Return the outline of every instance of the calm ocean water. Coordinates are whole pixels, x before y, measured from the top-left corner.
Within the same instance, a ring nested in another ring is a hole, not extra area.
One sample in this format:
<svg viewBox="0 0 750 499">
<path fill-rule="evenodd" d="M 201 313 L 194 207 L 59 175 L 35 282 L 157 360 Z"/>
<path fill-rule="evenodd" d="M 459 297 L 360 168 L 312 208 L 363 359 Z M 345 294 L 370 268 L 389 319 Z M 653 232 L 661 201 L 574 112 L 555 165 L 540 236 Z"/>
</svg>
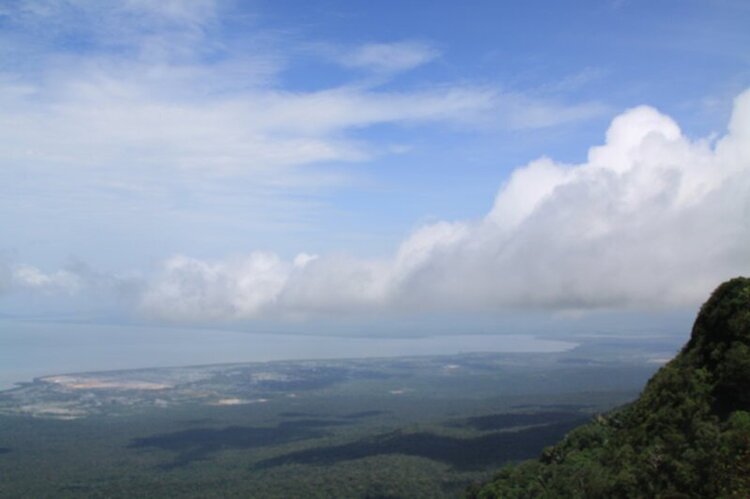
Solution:
<svg viewBox="0 0 750 499">
<path fill-rule="evenodd" d="M 464 352 L 549 352 L 562 351 L 575 347 L 574 343 L 537 338 L 526 335 L 475 335 L 437 336 L 417 338 L 376 338 L 247 333 L 229 331 L 125 326 L 0 322 L 0 389 L 8 389 L 18 382 L 30 381 L 35 377 L 61 373 L 221 363 L 281 360 L 454 354 Z"/>
</svg>

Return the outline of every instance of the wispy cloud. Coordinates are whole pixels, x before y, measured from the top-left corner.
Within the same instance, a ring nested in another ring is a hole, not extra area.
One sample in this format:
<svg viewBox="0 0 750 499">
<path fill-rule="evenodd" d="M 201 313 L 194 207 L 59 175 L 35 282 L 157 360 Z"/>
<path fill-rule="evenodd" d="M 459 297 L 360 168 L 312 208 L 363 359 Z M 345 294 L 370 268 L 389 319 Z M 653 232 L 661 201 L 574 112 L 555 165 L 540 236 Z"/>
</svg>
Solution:
<svg viewBox="0 0 750 499">
<path fill-rule="evenodd" d="M 12 284 L 22 289 L 28 289 L 50 293 L 57 292 L 74 293 L 78 291 L 83 287 L 83 283 L 79 276 L 72 272 L 65 270 L 60 270 L 50 273 L 46 273 L 35 267 L 28 265 L 17 265 L 12 270 Z"/>
<path fill-rule="evenodd" d="M 337 62 L 347 67 L 367 70 L 384 73 L 395 73 L 410 70 L 433 61 L 439 57 L 440 53 L 435 47 L 423 42 L 399 42 L 395 43 L 371 43 L 352 48 L 331 49 L 332 55 Z"/>
<path fill-rule="evenodd" d="M 220 10 L 216 2 L 131 2 L 117 3 L 67 2 L 23 2 L 4 12 L 19 28 L 4 36 L 7 45 L 35 52 L 26 63 L 6 63 L 0 78 L 0 91 L 4 112 L 0 121 L 0 150 L 12 165 L 47 165 L 52 168 L 105 168 L 124 177 L 141 169 L 181 168 L 204 172 L 252 174 L 276 182 L 293 175 L 291 167 L 320 162 L 362 161 L 375 153 L 388 153 L 389 147 L 352 138 L 351 132 L 379 124 L 430 123 L 472 125 L 492 123 L 511 128 L 534 128 L 587 119 L 601 112 L 599 104 L 567 104 L 533 99 L 522 94 L 508 94 L 482 84 L 450 83 L 415 90 L 381 91 L 357 84 L 356 79 L 315 91 L 288 91 L 276 85 L 276 77 L 286 66 L 284 48 L 269 47 L 251 56 L 209 35 Z M 366 44 L 341 49 L 336 57 L 345 66 L 392 73 L 406 71 L 434 60 L 440 53 L 428 44 L 412 42 Z M 42 41 L 30 42 L 28 32 L 45 32 Z M 60 37 L 79 43 L 60 44 Z M 75 17 L 89 18 L 92 23 L 83 23 Z"/>
<path fill-rule="evenodd" d="M 469 122 L 493 108 L 495 96 L 491 90 L 468 87 L 453 87 L 411 92 L 376 92 L 344 87 L 315 92 L 286 92 L 269 88 L 259 88 L 211 96 L 201 96 L 202 82 L 224 68 L 167 68 L 133 63 L 122 66 L 77 67 L 77 71 L 51 74 L 42 82 L 10 78 L 0 81 L 3 107 L 6 111 L 0 118 L 0 147 L 6 159 L 17 165 L 40 164 L 117 169 L 125 175 L 140 168 L 180 168 L 206 172 L 251 174 L 283 176 L 292 174 L 285 168 L 323 161 L 356 161 L 368 158 L 373 145 L 345 136 L 346 131 L 378 124 L 418 123 L 423 122 L 461 123 Z"/>
</svg>

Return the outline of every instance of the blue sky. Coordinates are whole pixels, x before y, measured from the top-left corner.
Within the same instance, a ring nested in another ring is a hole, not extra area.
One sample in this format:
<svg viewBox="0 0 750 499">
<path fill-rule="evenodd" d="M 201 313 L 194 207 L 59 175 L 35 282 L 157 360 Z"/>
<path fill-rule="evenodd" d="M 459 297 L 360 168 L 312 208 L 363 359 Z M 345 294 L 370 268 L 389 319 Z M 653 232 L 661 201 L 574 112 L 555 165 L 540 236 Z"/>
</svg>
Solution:
<svg viewBox="0 0 750 499">
<path fill-rule="evenodd" d="M 169 323 L 302 329 L 318 319 L 404 330 L 439 312 L 455 317 L 451 324 L 486 315 L 516 326 L 539 315 L 576 320 L 602 311 L 632 314 L 633 321 L 656 311 L 692 310 L 719 280 L 750 270 L 748 214 L 750 87 L 750 7 L 742 1 L 438 2 L 296 2 L 146 1 L 106 2 L 70 1 L 4 1 L 0 15 L 0 312 L 12 317 Z"/>
</svg>

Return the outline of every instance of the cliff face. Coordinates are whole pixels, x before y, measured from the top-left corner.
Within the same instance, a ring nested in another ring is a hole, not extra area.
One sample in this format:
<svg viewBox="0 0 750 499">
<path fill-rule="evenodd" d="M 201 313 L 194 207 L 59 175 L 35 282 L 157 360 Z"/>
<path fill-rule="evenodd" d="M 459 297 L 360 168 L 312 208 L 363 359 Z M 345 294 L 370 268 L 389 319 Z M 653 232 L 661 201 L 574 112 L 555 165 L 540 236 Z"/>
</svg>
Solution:
<svg viewBox="0 0 750 499">
<path fill-rule="evenodd" d="M 503 469 L 490 483 L 470 488 L 467 496 L 476 498 L 558 497 L 750 497 L 750 351 L 750 279 L 739 277 L 721 284 L 701 309 L 693 327 L 691 338 L 679 354 L 652 377 L 636 401 L 571 432 L 562 442 L 545 450 L 538 461 L 531 461 Z"/>
</svg>

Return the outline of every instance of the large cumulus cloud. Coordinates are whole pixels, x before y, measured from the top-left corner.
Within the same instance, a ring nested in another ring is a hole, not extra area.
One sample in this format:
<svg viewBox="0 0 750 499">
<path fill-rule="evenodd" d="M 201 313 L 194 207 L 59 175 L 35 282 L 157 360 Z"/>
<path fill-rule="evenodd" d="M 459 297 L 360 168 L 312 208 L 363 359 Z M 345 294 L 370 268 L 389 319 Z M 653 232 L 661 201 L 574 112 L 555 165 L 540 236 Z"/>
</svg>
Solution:
<svg viewBox="0 0 750 499">
<path fill-rule="evenodd" d="M 373 311 L 378 312 L 424 310 L 499 310 L 521 308 L 572 310 L 670 307 L 697 304 L 717 282 L 733 275 L 750 272 L 750 89 L 737 97 L 728 130 L 722 137 L 693 140 L 684 136 L 675 120 L 646 105 L 628 110 L 612 120 L 603 145 L 590 148 L 586 162 L 570 166 L 544 157 L 516 170 L 499 191 L 491 211 L 481 220 L 437 223 L 417 229 L 389 259 L 365 260 L 345 255 L 299 256 L 293 261 L 284 261 L 275 254 L 257 253 L 227 261 L 209 262 L 179 256 L 169 259 L 144 290 L 141 305 L 148 313 L 172 320 L 251 319 L 261 317 L 300 317 Z"/>
</svg>

